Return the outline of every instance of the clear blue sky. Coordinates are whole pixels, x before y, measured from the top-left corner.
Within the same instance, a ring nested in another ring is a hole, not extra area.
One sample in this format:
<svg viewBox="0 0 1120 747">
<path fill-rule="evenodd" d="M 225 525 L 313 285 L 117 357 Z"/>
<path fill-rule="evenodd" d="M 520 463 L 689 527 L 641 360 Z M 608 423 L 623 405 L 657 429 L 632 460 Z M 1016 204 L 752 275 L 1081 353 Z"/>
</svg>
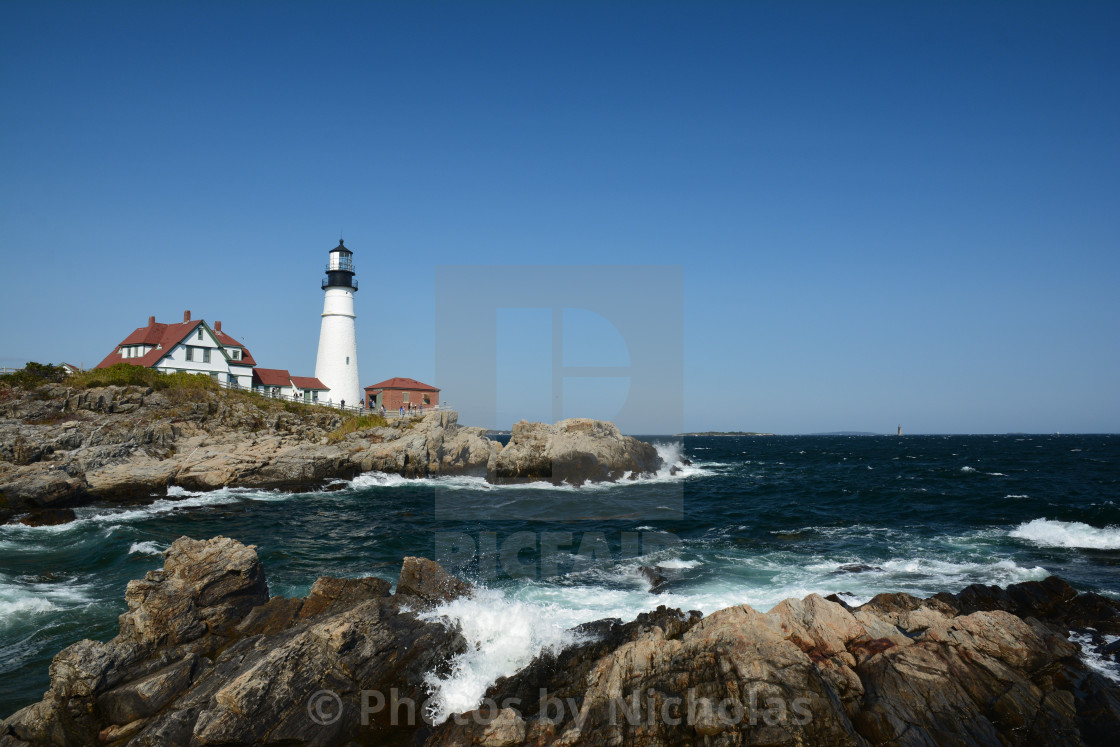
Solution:
<svg viewBox="0 0 1120 747">
<path fill-rule="evenodd" d="M 359 350 L 363 384 L 398 375 L 430 381 L 435 369 L 434 265 L 678 264 L 684 277 L 685 428 L 805 432 L 844 430 L 929 432 L 1120 431 L 1120 3 L 372 3 L 66 3 L 10 1 L 0 4 L 0 366 L 33 360 L 95 363 L 150 314 L 174 322 L 186 307 L 244 339 L 262 365 L 313 373 L 322 297 L 318 284 L 326 253 L 343 231 L 358 264 Z M 508 402 L 528 398 L 539 362 L 505 350 L 503 385 Z M 589 394 L 587 415 L 607 415 Z"/>
</svg>

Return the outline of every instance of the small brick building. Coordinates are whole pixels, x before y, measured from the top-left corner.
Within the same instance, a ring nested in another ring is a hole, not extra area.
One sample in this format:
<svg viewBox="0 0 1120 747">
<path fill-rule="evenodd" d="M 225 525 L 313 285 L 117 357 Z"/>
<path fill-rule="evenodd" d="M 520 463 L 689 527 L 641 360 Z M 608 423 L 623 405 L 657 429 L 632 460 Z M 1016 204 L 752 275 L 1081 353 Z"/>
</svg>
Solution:
<svg viewBox="0 0 1120 747">
<path fill-rule="evenodd" d="M 396 377 L 364 388 L 367 408 L 377 410 L 383 406 L 388 411 L 399 411 L 402 405 L 406 411 L 438 406 L 440 389 L 409 378 Z"/>
</svg>

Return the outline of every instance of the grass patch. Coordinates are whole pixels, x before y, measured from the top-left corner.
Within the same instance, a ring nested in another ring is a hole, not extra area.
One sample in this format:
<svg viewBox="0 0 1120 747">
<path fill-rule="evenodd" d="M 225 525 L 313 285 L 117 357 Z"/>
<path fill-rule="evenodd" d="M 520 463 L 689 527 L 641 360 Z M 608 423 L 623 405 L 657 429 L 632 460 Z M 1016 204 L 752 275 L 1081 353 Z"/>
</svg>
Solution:
<svg viewBox="0 0 1120 747">
<path fill-rule="evenodd" d="M 78 389 L 112 386 L 145 386 L 158 390 L 173 389 L 186 389 L 218 391 L 222 388 L 207 374 L 192 374 L 184 372 L 163 373 L 151 368 L 124 363 L 119 363 L 105 369 L 94 369 L 72 375 L 65 380 L 66 384 Z"/>
<path fill-rule="evenodd" d="M 331 444 L 339 441 L 349 434 L 361 430 L 377 427 L 383 427 L 388 425 L 387 421 L 379 415 L 372 415 L 366 415 L 356 416 L 345 422 L 339 427 L 327 435 L 328 440 Z"/>
</svg>

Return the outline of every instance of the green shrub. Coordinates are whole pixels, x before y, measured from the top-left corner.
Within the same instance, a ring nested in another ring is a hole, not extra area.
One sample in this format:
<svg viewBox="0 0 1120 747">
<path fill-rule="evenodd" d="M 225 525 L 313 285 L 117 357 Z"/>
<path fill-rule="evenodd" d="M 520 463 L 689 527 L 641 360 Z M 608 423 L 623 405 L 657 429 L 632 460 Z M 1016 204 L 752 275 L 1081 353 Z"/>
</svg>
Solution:
<svg viewBox="0 0 1120 747">
<path fill-rule="evenodd" d="M 55 383 L 63 381 L 67 376 L 67 372 L 63 367 L 50 364 L 42 364 L 35 362 L 28 362 L 24 368 L 11 373 L 0 376 L 0 383 L 13 387 L 17 387 L 25 389 L 33 389 L 47 383 Z"/>
<path fill-rule="evenodd" d="M 147 386 L 157 390 L 174 389 L 206 390 L 217 391 L 222 387 L 207 374 L 193 374 L 182 372 L 166 374 L 153 369 L 122 362 L 103 369 L 95 369 L 72 375 L 66 380 L 67 384 L 80 389 L 109 386 Z"/>
<path fill-rule="evenodd" d="M 333 443 L 341 440 L 347 435 L 354 432 L 371 428 L 387 426 L 387 421 L 379 415 L 367 415 L 355 416 L 345 422 L 333 431 L 329 433 L 327 437 L 329 441 Z"/>
</svg>

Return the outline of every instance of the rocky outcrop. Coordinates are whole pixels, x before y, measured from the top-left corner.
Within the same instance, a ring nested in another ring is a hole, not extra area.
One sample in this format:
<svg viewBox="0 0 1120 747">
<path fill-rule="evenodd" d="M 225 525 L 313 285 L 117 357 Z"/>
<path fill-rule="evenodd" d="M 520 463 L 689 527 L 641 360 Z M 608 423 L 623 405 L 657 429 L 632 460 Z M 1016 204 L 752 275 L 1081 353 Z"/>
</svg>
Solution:
<svg viewBox="0 0 1120 747">
<path fill-rule="evenodd" d="M 496 456 L 487 469 L 487 477 L 492 483 L 512 483 L 539 480 L 579 485 L 585 482 L 615 480 L 656 472 L 663 464 L 654 446 L 623 434 L 610 422 L 576 418 L 560 421 L 554 425 L 521 421 L 513 426 L 510 441 Z"/>
<path fill-rule="evenodd" d="M 456 412 L 440 412 L 425 416 L 406 429 L 392 428 L 373 429 L 355 440 L 366 442 L 364 449 L 357 457 L 362 472 L 374 470 L 411 477 L 446 475 L 485 475 L 488 465 L 502 448 L 500 443 L 488 440 L 485 429 L 458 426 Z"/>
<path fill-rule="evenodd" d="M 399 597 L 414 597 L 418 605 L 426 607 L 437 606 L 469 593 L 471 586 L 448 573 L 439 564 L 425 558 L 405 557 L 403 561 L 396 592 Z"/>
<path fill-rule="evenodd" d="M 782 602 L 765 615 L 743 604 L 705 617 L 662 608 L 625 626 L 613 620 L 584 627 L 591 640 L 554 655 L 543 655 L 516 675 L 499 681 L 486 693 L 485 708 L 443 723 L 428 740 L 427 745 L 739 745 L 958 745 L 1111 744 L 1120 726 L 1120 687 L 1085 667 L 1061 622 L 1084 594 L 1069 596 L 1065 583 L 1053 578 L 1045 582 L 922 600 L 905 594 L 884 594 L 855 610 L 816 595 Z M 1018 615 L 1003 609 L 971 610 L 977 599 L 1019 599 Z"/>
<path fill-rule="evenodd" d="M 1059 578 L 1008 587 L 975 587 L 926 599 L 886 593 L 855 609 L 815 595 L 784 601 L 765 614 L 743 604 L 708 615 L 660 607 L 628 623 L 604 619 L 575 629 L 577 643 L 561 651 L 546 651 L 523 669 L 489 687 L 480 709 L 430 727 L 416 708 L 427 698 L 426 678 L 449 670 L 468 644 L 453 625 L 414 612 L 469 594 L 472 588 L 426 558 L 406 558 L 393 596 L 385 580 L 320 578 L 304 599 L 268 598 L 265 577 L 253 548 L 222 537 L 202 542 L 182 537 L 165 554 L 165 567 L 129 584 L 118 636 L 108 642 L 80 641 L 54 657 L 44 699 L 0 722 L 0 747 L 91 745 L 434 745 L 733 745 L 1111 745 L 1120 726 L 1120 687 L 1086 667 L 1063 622 L 1076 611 L 1086 623 L 1102 624 L 1086 610 L 1104 609 L 1102 598 L 1073 593 Z"/>
<path fill-rule="evenodd" d="M 0 746 L 127 744 L 135 745 L 344 744 L 350 740 L 379 744 L 407 742 L 424 724 L 419 717 L 396 724 L 388 710 L 362 724 L 363 691 L 389 694 L 421 704 L 425 698 L 424 675 L 443 666 L 466 645 L 459 633 L 443 624 L 422 620 L 410 611 L 415 596 L 389 596 L 389 583 L 379 579 L 318 579 L 306 599 L 269 598 L 264 574 L 253 547 L 222 537 L 202 542 L 181 537 L 165 553 L 165 567 L 127 585 L 128 612 L 120 617 L 120 633 L 109 642 L 81 641 L 58 653 L 51 666 L 51 684 L 43 700 L 12 715 L 0 727 Z M 427 584 L 437 584 L 445 600 L 470 588 L 456 579 L 454 591 L 435 569 L 427 569 Z"/>
<path fill-rule="evenodd" d="M 539 480 L 577 484 L 589 480 L 613 480 L 657 470 L 661 463 L 653 446 L 620 434 L 613 424 L 590 420 L 566 420 L 554 426 L 519 422 L 508 448 L 487 438 L 484 429 L 459 426 L 456 413 L 446 411 L 336 436 L 346 417 L 333 409 L 280 402 L 240 392 L 198 390 L 178 391 L 135 387 L 107 387 L 74 393 L 62 385 L 48 384 L 32 393 L 4 388 L 0 402 L 0 522 L 23 514 L 99 501 L 144 502 L 165 494 L 170 485 L 196 491 L 232 487 L 291 490 L 318 489 L 332 480 L 349 478 L 373 470 L 413 477 L 445 475 L 477 475 L 497 482 Z"/>
</svg>

